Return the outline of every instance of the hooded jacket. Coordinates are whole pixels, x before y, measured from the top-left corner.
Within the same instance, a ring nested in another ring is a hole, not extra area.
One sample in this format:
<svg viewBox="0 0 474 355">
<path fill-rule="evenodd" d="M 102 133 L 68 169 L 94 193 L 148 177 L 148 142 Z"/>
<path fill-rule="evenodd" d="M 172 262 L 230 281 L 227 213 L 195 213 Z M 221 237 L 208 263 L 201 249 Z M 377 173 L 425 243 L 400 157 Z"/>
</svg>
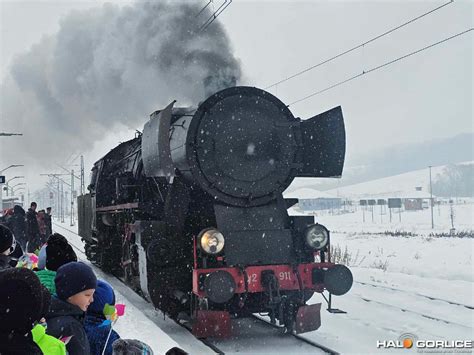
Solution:
<svg viewBox="0 0 474 355">
<path fill-rule="evenodd" d="M 114 341 L 120 338 L 119 334 L 112 329 L 110 324 L 106 325 L 101 324 L 106 320 L 106 318 L 103 311 L 106 304 L 113 305 L 115 304 L 115 294 L 111 285 L 102 280 L 98 280 L 96 290 L 94 294 L 94 301 L 89 306 L 86 313 L 85 324 L 85 328 L 89 341 L 92 355 L 101 355 L 105 346 L 105 354 L 112 355 L 113 351 L 112 345 Z M 110 336 L 106 344 L 106 342 L 110 329 L 111 331 Z"/>
<path fill-rule="evenodd" d="M 52 297 L 51 302 L 50 310 L 46 317 L 47 325 L 46 333 L 60 339 L 63 337 L 73 336 L 72 337 L 66 346 L 67 351 L 69 355 L 90 355 L 90 348 L 88 339 L 84 327 L 84 321 L 85 313 L 78 306 L 71 304 L 56 297 Z"/>
<path fill-rule="evenodd" d="M 33 328 L 31 332 L 33 337 L 34 342 L 38 345 L 43 353 L 49 355 L 66 355 L 66 347 L 64 343 L 60 340 L 56 338 L 45 333 L 45 327 L 39 324 Z"/>
<path fill-rule="evenodd" d="M 106 346 L 105 355 L 113 355 L 113 350 L 112 345 L 116 340 L 121 338 L 116 331 L 112 329 L 110 336 L 106 344 L 106 340 L 110 330 L 111 330 L 111 325 L 102 325 L 105 319 L 106 319 L 104 315 L 86 313 L 85 328 L 89 340 L 90 346 L 91 354 L 96 355 L 101 355 Z"/>
</svg>

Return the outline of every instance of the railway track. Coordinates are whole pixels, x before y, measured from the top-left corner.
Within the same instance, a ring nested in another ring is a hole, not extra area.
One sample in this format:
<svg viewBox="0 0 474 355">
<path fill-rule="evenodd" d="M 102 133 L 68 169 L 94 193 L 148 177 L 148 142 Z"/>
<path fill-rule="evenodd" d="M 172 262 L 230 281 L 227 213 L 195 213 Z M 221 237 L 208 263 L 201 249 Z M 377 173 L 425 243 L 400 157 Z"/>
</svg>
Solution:
<svg viewBox="0 0 474 355">
<path fill-rule="evenodd" d="M 339 355 L 340 354 L 336 351 L 331 349 L 319 343 L 315 342 L 300 335 L 296 334 L 292 334 L 287 333 L 288 335 L 293 337 L 316 348 L 318 348 L 329 354 L 335 355 Z M 282 327 L 275 324 L 273 324 L 269 321 L 259 316 L 255 315 L 251 316 L 257 320 L 262 322 L 274 328 L 280 329 L 283 333 L 284 329 Z"/>
<path fill-rule="evenodd" d="M 354 281 L 354 283 L 366 286 L 368 286 L 381 289 L 387 289 L 393 291 L 409 294 L 428 299 L 433 301 L 437 301 L 444 302 L 449 304 L 467 308 L 467 309 L 474 310 L 474 306 L 464 304 L 444 299 L 415 292 L 404 290 L 382 285 L 378 285 L 366 282 Z"/>
<path fill-rule="evenodd" d="M 250 329 L 254 333 L 257 327 L 265 328 L 265 332 L 270 335 L 264 340 L 263 344 L 276 341 L 283 342 L 287 342 L 290 338 L 297 350 L 307 353 L 311 350 L 318 349 L 322 353 L 338 355 L 338 352 L 318 343 L 296 334 L 284 333 L 283 328 L 268 321 L 258 316 L 254 315 L 252 317 L 239 319 L 234 325 L 233 321 L 233 328 L 244 329 Z M 236 346 L 233 342 L 242 340 L 245 343 L 237 346 L 239 352 L 246 353 L 256 353 L 255 349 L 252 349 L 252 344 L 246 341 L 248 337 L 244 334 L 240 333 L 236 338 L 225 339 L 207 338 L 201 339 L 195 338 L 211 350 L 216 354 L 225 354 L 226 350 L 234 352 Z M 183 323 L 175 320 L 172 320 L 178 325 L 191 333 L 191 324 L 187 322 Z M 73 241 L 69 240 L 72 247 L 87 259 L 84 251 L 81 246 L 76 245 Z M 54 223 L 55 226 L 60 228 L 79 237 L 78 233 L 57 223 Z M 111 275 L 128 288 L 129 288 L 121 277 Z M 262 344 L 262 339 L 259 335 L 259 343 Z M 266 331 L 267 330 L 273 330 L 273 332 Z M 138 294 L 141 298 L 143 295 Z"/>
<path fill-rule="evenodd" d="M 412 291 L 399 289 L 381 285 L 377 285 L 365 282 L 353 281 L 364 288 L 353 290 L 352 296 L 371 304 L 384 306 L 387 309 L 391 309 L 445 324 L 472 330 L 472 327 L 468 326 L 469 317 L 473 315 L 470 311 L 472 311 L 472 306 Z M 391 297 L 387 297 L 387 290 L 391 293 L 397 292 L 398 295 Z M 440 307 L 440 302 L 445 304 Z"/>
<path fill-rule="evenodd" d="M 413 314 L 422 317 L 432 320 L 442 322 L 446 324 L 455 325 L 459 326 L 460 327 L 471 329 L 471 328 L 465 325 L 455 322 L 436 317 L 419 312 L 414 311 L 409 309 L 397 306 L 387 303 L 376 300 L 371 299 L 364 297 L 360 297 L 364 302 L 379 304 L 389 308 L 396 309 L 397 309 L 402 312 L 405 312 Z"/>
</svg>

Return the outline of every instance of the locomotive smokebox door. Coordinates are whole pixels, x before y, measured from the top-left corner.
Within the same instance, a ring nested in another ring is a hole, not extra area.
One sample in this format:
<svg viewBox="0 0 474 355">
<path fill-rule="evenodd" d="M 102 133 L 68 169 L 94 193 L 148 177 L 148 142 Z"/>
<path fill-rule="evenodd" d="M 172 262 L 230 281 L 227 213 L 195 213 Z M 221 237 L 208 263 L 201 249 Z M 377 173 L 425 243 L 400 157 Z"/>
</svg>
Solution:
<svg viewBox="0 0 474 355">
<path fill-rule="evenodd" d="M 247 207 L 264 205 L 274 200 L 277 195 L 285 190 L 293 180 L 296 172 L 293 163 L 298 150 L 298 145 L 293 127 L 298 126 L 299 122 L 281 101 L 269 93 L 253 87 L 233 87 L 221 91 L 206 99 L 197 109 L 189 126 L 186 144 L 186 152 L 187 162 L 194 181 L 210 195 L 220 202 L 234 206 Z M 174 155 L 172 160 L 176 163 Z"/>
<path fill-rule="evenodd" d="M 345 156 L 345 130 L 342 111 L 340 106 L 301 122 L 302 146 L 302 151 L 303 167 L 298 173 L 298 177 L 340 177 L 342 174 Z"/>
</svg>

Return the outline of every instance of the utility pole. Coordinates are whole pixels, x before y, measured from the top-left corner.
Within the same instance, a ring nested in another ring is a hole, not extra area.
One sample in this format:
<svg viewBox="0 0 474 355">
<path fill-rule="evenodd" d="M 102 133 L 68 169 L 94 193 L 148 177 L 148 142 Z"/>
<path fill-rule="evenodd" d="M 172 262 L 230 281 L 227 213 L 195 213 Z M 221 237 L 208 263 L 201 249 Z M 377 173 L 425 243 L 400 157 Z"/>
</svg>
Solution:
<svg viewBox="0 0 474 355">
<path fill-rule="evenodd" d="M 433 206 L 433 202 L 432 185 L 432 179 L 431 170 L 432 166 L 429 166 L 429 170 L 430 186 L 430 200 L 431 218 L 431 228 L 434 229 L 434 223 Z"/>
<path fill-rule="evenodd" d="M 74 226 L 74 186 L 74 170 L 71 170 L 71 188 L 70 195 L 71 199 L 70 214 L 70 226 Z"/>
<path fill-rule="evenodd" d="M 58 211 L 58 220 L 60 220 L 61 216 L 61 205 L 60 201 L 61 197 L 60 182 L 58 177 L 57 182 L 57 189 L 58 193 L 57 200 L 57 206 L 56 210 Z"/>
<path fill-rule="evenodd" d="M 63 206 L 62 201 L 63 203 L 63 183 L 66 183 L 59 177 L 61 176 L 65 176 L 65 175 L 69 176 L 71 174 L 48 173 L 46 174 L 40 174 L 40 176 L 49 176 L 50 178 L 57 179 L 57 183 L 55 188 L 57 191 L 57 202 L 56 211 L 58 211 L 58 216 L 57 214 L 58 219 L 58 221 L 60 217 L 63 223 L 64 221 Z M 50 185 L 53 186 L 53 184 L 51 181 Z M 67 182 L 66 185 L 71 186 Z"/>
<path fill-rule="evenodd" d="M 450 234 L 454 234 L 455 233 L 454 220 L 454 216 L 453 201 L 451 198 L 449 202 L 450 204 L 450 216 L 452 228 L 450 230 Z"/>
<path fill-rule="evenodd" d="M 63 180 L 62 179 L 63 183 L 66 183 L 70 188 L 70 200 L 67 199 L 67 197 L 68 193 L 66 192 L 66 202 L 65 200 L 66 206 L 70 203 L 70 217 L 71 219 L 70 226 L 74 226 L 74 200 L 76 197 L 76 193 L 74 189 L 74 180 L 75 178 L 81 181 L 82 182 L 83 181 L 82 176 L 80 177 L 76 176 L 73 169 L 69 170 L 65 167 L 61 165 L 57 164 L 55 164 L 59 167 L 64 170 L 68 172 L 68 174 L 61 174 L 64 175 L 70 175 L 70 180 L 71 178 L 70 184 L 68 184 Z M 65 208 L 66 212 L 67 215 L 67 208 Z M 79 166 L 77 165 L 71 165 L 74 166 Z"/>
<path fill-rule="evenodd" d="M 80 164 L 81 172 L 80 176 L 81 180 L 81 195 L 84 195 L 85 193 L 85 187 L 84 170 L 84 159 L 82 154 L 81 156 L 81 160 Z"/>
<path fill-rule="evenodd" d="M 64 192 L 64 213 L 65 217 L 67 216 L 69 212 L 68 207 L 70 206 L 68 206 L 69 204 L 68 199 L 69 193 L 66 188 Z"/>
<path fill-rule="evenodd" d="M 64 193 L 63 182 L 61 178 L 61 181 L 61 213 L 61 223 L 64 223 Z"/>
</svg>

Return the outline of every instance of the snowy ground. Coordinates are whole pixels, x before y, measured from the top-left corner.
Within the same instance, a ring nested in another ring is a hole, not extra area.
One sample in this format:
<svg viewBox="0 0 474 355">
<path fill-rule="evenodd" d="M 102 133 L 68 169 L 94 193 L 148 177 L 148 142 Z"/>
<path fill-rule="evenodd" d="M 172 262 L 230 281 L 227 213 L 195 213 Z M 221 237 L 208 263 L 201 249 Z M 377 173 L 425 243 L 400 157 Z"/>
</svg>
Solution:
<svg viewBox="0 0 474 355">
<path fill-rule="evenodd" d="M 331 243 L 351 255 L 350 265 L 354 276 L 354 286 L 347 295 L 333 298 L 333 307 L 343 309 L 347 314 L 322 313 L 322 327 L 317 331 L 303 335 L 307 338 L 323 344 L 342 353 L 361 354 L 410 351 L 405 349 L 376 349 L 377 340 L 396 340 L 404 333 L 411 333 L 423 340 L 471 340 L 474 336 L 474 284 L 473 267 L 474 239 L 462 238 L 435 238 L 427 236 L 432 232 L 439 233 L 448 232 L 451 227 L 449 205 L 435 209 L 435 230 L 431 229 L 430 211 L 402 212 L 401 223 L 396 215 L 392 216 L 392 224 L 388 220 L 388 215 L 375 214 L 373 223 L 370 211 L 365 211 L 365 223 L 361 210 L 351 213 L 336 215 L 320 212 L 315 219 L 332 230 Z M 117 291 L 117 299 L 127 304 L 127 315 L 117 323 L 117 329 L 123 337 L 140 339 L 150 344 L 157 353 L 162 353 L 177 344 L 191 354 L 210 353 L 210 349 L 184 329 L 155 311 L 153 307 L 114 278 L 106 275 L 96 269 L 98 276 L 111 282 Z M 216 344 L 227 353 L 266 353 L 270 354 L 309 353 L 318 353 L 317 349 L 308 348 L 282 334 L 270 334 L 250 322 L 240 326 L 240 332 L 232 339 Z M 456 230 L 474 230 L 473 205 L 454 205 L 455 217 Z M 418 235 L 409 237 L 394 237 L 379 233 L 396 230 L 410 232 Z M 77 246 L 81 247 L 79 238 L 58 226 L 57 231 L 64 234 Z M 320 295 L 315 295 L 310 303 L 325 302 Z M 70 230 L 68 223 L 63 225 Z"/>
<path fill-rule="evenodd" d="M 319 213 L 315 220 L 338 232 L 331 233 L 331 243 L 348 252 L 352 258 L 350 263 L 355 282 L 350 292 L 342 297 L 334 297 L 336 307 L 345 310 L 348 314 L 335 314 L 323 313 L 321 328 L 307 337 L 321 342 L 344 353 L 382 353 L 390 350 L 376 348 L 376 340 L 396 340 L 404 333 L 413 333 L 420 339 L 473 340 L 474 314 L 474 279 L 473 268 L 474 238 L 432 238 L 428 234 L 448 232 L 451 227 L 449 205 L 434 209 L 435 230 L 431 230 L 431 219 L 430 210 L 411 212 L 403 211 L 399 222 L 398 215 L 392 216 L 392 224 L 387 215 L 374 214 L 374 223 L 369 212 L 358 211 L 349 214 L 333 215 L 326 213 Z M 473 205 L 454 205 L 456 230 L 474 230 Z M 376 233 L 399 230 L 418 234 L 410 237 L 394 237 Z M 321 302 L 321 296 L 316 294 L 311 301 Z M 365 212 L 365 224 L 362 220 Z"/>
</svg>

